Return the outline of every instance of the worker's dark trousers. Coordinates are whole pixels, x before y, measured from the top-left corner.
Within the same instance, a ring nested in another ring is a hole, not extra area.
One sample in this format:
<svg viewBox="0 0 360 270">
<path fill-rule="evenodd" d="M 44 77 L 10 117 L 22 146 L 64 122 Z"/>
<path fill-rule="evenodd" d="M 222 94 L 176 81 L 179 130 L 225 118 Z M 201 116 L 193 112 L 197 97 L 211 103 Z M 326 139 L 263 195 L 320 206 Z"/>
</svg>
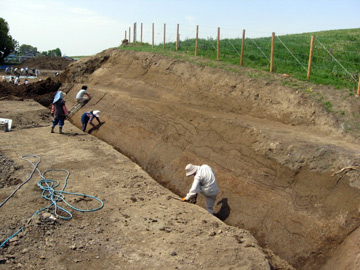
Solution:
<svg viewBox="0 0 360 270">
<path fill-rule="evenodd" d="M 87 126 L 87 124 L 90 118 L 88 117 L 86 113 L 83 113 L 83 114 L 81 118 L 82 126 L 82 131 L 86 132 L 85 131 Z"/>
</svg>

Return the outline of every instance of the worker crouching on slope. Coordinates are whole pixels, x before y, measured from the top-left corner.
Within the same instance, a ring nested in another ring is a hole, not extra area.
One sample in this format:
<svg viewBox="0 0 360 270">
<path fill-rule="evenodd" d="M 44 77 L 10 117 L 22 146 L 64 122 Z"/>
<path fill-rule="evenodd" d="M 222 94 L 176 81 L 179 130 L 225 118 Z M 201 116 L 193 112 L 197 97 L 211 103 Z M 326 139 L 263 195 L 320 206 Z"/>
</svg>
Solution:
<svg viewBox="0 0 360 270">
<path fill-rule="evenodd" d="M 186 176 L 194 176 L 194 180 L 192 185 L 189 191 L 186 196 L 181 200 L 186 202 L 190 201 L 192 198 L 196 197 L 198 192 L 202 194 L 206 197 L 206 208 L 209 213 L 213 214 L 213 208 L 217 195 L 219 192 L 214 172 L 213 171 L 210 166 L 205 164 L 200 166 L 189 164 L 185 168 Z"/>
<path fill-rule="evenodd" d="M 82 131 L 85 132 L 87 126 L 87 122 L 88 123 L 94 127 L 96 126 L 92 122 L 95 117 L 98 122 L 100 126 L 101 122 L 99 116 L 100 112 L 99 110 L 95 110 L 93 111 L 83 113 L 81 118 L 82 126 Z"/>
<path fill-rule="evenodd" d="M 85 85 L 83 85 L 81 89 L 79 91 L 76 96 L 76 99 L 78 103 L 82 103 L 84 104 L 90 100 L 91 96 L 87 91 L 87 88 L 89 88 Z"/>
<path fill-rule="evenodd" d="M 63 134 L 62 130 L 64 125 L 65 120 L 68 113 L 67 107 L 65 106 L 65 102 L 63 99 L 63 93 L 62 91 L 58 91 L 55 95 L 51 108 L 51 113 L 54 117 L 51 129 L 51 133 L 54 133 L 54 128 L 58 123 L 59 125 L 59 134 Z"/>
</svg>

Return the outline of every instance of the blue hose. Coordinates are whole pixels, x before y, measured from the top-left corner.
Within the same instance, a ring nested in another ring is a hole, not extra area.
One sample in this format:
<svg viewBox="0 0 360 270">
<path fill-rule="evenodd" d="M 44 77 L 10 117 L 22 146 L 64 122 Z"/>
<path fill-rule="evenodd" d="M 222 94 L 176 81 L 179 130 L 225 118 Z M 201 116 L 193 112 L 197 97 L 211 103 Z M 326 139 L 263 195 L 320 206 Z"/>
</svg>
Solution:
<svg viewBox="0 0 360 270">
<path fill-rule="evenodd" d="M 70 173 L 68 170 L 62 169 L 54 169 L 46 170 L 42 174 L 38 168 L 37 168 L 41 160 L 39 156 L 33 155 L 26 155 L 21 157 L 29 162 L 33 167 L 33 169 L 26 181 L 17 187 L 12 194 L 3 201 L 0 205 L 1 207 L 26 183 L 31 179 L 35 171 L 38 171 L 39 175 L 41 179 L 37 184 L 42 191 L 42 197 L 47 200 L 52 202 L 49 205 L 35 212 L 28 221 L 27 224 L 31 221 L 34 216 L 41 212 L 49 209 L 54 207 L 54 213 L 57 218 L 68 220 L 72 218 L 71 212 L 62 207 L 57 204 L 63 202 L 71 208 L 77 211 L 82 212 L 92 212 L 101 209 L 104 205 L 103 201 L 98 198 L 94 196 L 79 193 L 67 192 L 65 190 Z M 77 208 L 70 204 L 65 200 L 65 194 L 80 196 L 90 198 L 96 200 L 100 203 L 100 206 L 90 209 L 81 209 Z M 59 180 L 45 179 L 45 174 L 53 171 L 63 171 L 67 174 L 64 180 L 64 184 L 61 190 L 55 190 L 60 184 Z M 0 246 L 0 247 L 4 247 L 9 240 L 14 237 L 19 233 L 25 229 L 25 224 L 16 232 L 5 240 Z M 38 160 L 35 164 L 26 158 L 28 157 L 34 157 L 38 159 Z M 58 215 L 58 209 L 66 214 L 66 216 Z"/>
</svg>

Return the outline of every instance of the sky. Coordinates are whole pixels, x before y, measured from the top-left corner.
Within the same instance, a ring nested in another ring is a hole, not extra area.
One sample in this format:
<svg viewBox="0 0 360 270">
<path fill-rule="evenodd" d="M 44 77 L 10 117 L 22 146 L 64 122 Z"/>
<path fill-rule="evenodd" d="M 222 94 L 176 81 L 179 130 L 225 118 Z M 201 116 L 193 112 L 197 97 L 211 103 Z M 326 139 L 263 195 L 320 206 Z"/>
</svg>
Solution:
<svg viewBox="0 0 360 270">
<path fill-rule="evenodd" d="M 281 35 L 341 29 L 360 28 L 360 0 L 254 0 L 162 0 L 25 0 L 0 0 L 0 15 L 8 24 L 12 38 L 18 41 L 20 45 L 24 44 L 34 46 L 40 51 L 46 51 L 59 48 L 64 56 L 86 56 L 95 54 L 109 48 L 119 46 L 124 38 L 131 34 L 130 41 L 134 40 L 133 29 L 135 22 L 137 31 L 136 40 L 141 41 L 141 23 L 143 27 L 142 41 L 152 44 L 152 24 L 154 24 L 154 37 L 156 45 L 163 42 L 164 28 L 166 28 L 166 42 L 175 40 L 178 24 L 181 39 L 188 38 L 195 38 L 197 24 L 199 28 L 199 38 L 217 38 L 217 32 L 220 27 L 220 38 L 232 38 L 241 37 L 245 28 L 247 38 L 270 37 L 273 31 L 277 35 Z"/>
</svg>

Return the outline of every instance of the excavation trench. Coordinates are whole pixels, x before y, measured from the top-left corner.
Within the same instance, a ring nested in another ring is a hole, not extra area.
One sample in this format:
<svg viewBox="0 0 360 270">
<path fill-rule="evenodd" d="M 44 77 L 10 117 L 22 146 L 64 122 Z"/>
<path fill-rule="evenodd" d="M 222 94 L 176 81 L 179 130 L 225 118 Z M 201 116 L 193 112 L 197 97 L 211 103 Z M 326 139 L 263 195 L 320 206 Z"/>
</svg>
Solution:
<svg viewBox="0 0 360 270">
<path fill-rule="evenodd" d="M 336 120 L 304 96 L 273 81 L 249 78 L 247 74 L 234 74 L 145 53 L 125 52 L 109 50 L 88 59 L 70 65 L 62 75 L 62 90 L 67 92 L 66 99 L 69 108 L 74 104 L 75 97 L 82 84 L 86 84 L 93 97 L 87 105 L 72 116 L 70 121 L 80 128 L 80 119 L 83 112 L 96 109 L 101 111 L 101 120 L 105 122 L 100 128 L 90 130 L 91 134 L 105 141 L 137 163 L 156 180 L 180 196 L 184 196 L 190 187 L 192 179 L 184 177 L 184 168 L 187 163 L 208 164 L 215 170 L 220 190 L 215 208 L 216 215 L 228 224 L 247 229 L 258 239 L 262 246 L 270 249 L 298 269 L 334 269 L 328 266 L 348 260 L 345 250 L 354 245 L 359 233 L 359 174 L 357 170 L 344 170 L 338 174 L 333 174 L 350 164 L 356 166 L 359 159 L 359 147 L 338 131 Z M 205 205 L 200 195 L 199 206 Z"/>
</svg>

